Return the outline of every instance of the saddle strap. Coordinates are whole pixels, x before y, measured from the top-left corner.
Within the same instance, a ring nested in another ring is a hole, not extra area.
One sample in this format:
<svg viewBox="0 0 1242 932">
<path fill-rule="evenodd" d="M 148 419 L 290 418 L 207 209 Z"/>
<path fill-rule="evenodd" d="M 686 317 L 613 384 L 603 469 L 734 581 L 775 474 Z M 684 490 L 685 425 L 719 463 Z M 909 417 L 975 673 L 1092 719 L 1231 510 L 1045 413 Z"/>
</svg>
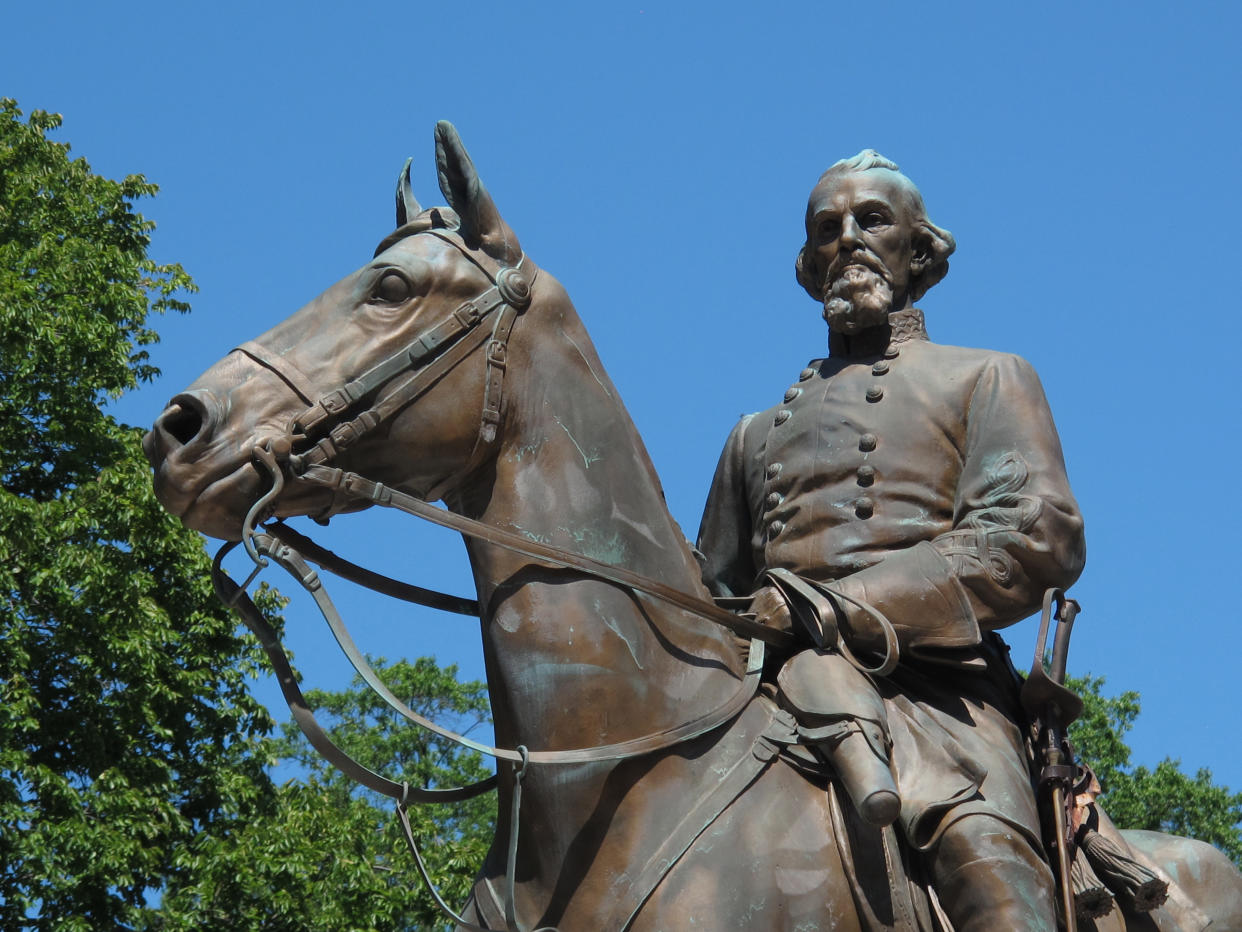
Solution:
<svg viewBox="0 0 1242 932">
<path fill-rule="evenodd" d="M 665 877 L 729 805 L 743 794 L 768 767 L 788 740 L 792 722 L 787 714 L 770 704 L 768 722 L 752 743 L 706 793 L 702 795 L 646 861 L 624 893 L 618 896 L 613 910 L 600 929 L 627 930 Z M 770 737 L 768 732 L 774 730 L 778 733 Z"/>
<path fill-rule="evenodd" d="M 710 790 L 700 796 L 688 812 L 671 830 L 660 845 L 647 859 L 629 883 L 612 898 L 612 910 L 595 927 L 618 932 L 628 929 L 664 879 L 723 812 L 749 788 L 770 765 L 784 745 L 793 740 L 793 718 L 770 702 L 762 701 L 751 706 L 751 710 L 764 709 L 766 720 L 759 721 L 754 739 L 743 747 L 733 762 L 723 762 L 725 768 Z M 509 929 L 502 899 L 486 876 L 475 884 L 473 899 L 476 911 L 489 930 Z"/>
</svg>

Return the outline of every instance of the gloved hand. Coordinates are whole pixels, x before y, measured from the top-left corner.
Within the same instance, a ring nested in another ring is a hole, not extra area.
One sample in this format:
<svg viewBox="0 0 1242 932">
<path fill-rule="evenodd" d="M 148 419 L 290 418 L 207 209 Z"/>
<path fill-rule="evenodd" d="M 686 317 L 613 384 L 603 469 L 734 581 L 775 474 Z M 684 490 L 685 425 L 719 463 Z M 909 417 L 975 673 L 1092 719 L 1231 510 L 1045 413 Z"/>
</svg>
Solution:
<svg viewBox="0 0 1242 932">
<path fill-rule="evenodd" d="M 758 622 L 781 631 L 793 633 L 792 618 L 788 604 L 779 589 L 774 586 L 764 586 L 752 595 L 747 614 L 753 615 Z"/>
</svg>

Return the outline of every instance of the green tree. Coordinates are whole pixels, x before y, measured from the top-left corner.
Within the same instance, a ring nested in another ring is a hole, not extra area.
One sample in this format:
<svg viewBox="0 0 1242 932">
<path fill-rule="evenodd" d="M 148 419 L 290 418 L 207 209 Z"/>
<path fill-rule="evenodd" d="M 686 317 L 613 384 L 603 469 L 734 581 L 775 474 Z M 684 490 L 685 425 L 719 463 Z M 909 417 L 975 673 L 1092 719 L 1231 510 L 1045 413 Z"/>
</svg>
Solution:
<svg viewBox="0 0 1242 932">
<path fill-rule="evenodd" d="M 178 852 L 196 836 L 243 813 L 272 792 L 259 739 L 272 727 L 267 711 L 250 696 L 246 681 L 257 669 L 258 654 L 211 595 L 202 543 L 154 500 L 138 430 L 116 422 L 105 403 L 157 374 L 144 351 L 157 338 L 146 322 L 151 314 L 188 309 L 178 297 L 194 289 L 181 266 L 157 264 L 146 255 L 152 224 L 134 211 L 131 202 L 157 189 L 137 174 L 116 182 L 99 176 L 46 134 L 60 126 L 60 117 L 35 110 L 25 123 L 14 100 L 0 103 L 0 927 L 81 930 L 130 927 L 177 865 Z"/>
<path fill-rule="evenodd" d="M 186 852 L 186 871 L 164 893 L 160 914 L 151 916 L 150 928 L 167 931 L 212 928 L 330 932 L 442 928 L 445 924 L 419 879 L 394 814 L 392 801 L 362 788 L 327 764 L 290 722 L 274 747 L 279 756 L 304 770 L 306 777 L 280 786 L 275 805 L 248 824 L 201 838 Z M 311 690 L 306 697 L 338 746 L 379 773 L 420 786 L 462 786 L 488 776 L 478 753 L 466 752 L 398 718 L 358 677 L 350 690 L 334 693 Z M 495 815 L 494 793 L 463 803 L 432 808 L 411 807 L 412 826 L 446 901 L 457 907 L 465 901 L 490 843 Z M 458 683 L 455 668 L 439 669 L 429 657 L 412 662 L 376 663 L 376 670 L 394 692 L 419 713 L 465 732 L 489 720 L 484 683 Z"/>
<path fill-rule="evenodd" d="M 1093 768 L 1104 790 L 1101 800 L 1111 819 L 1121 828 L 1150 829 L 1201 839 L 1217 846 L 1242 867 L 1242 794 L 1214 783 L 1209 769 L 1200 769 L 1192 776 L 1182 771 L 1180 761 L 1165 758 L 1153 769 L 1131 765 L 1131 752 L 1124 739 L 1140 712 L 1139 694 L 1130 690 L 1112 698 L 1103 695 L 1104 678 L 1089 676 L 1069 679 L 1066 683 L 1084 699 L 1084 714 L 1070 728 L 1070 737 L 1079 756 Z"/>
</svg>

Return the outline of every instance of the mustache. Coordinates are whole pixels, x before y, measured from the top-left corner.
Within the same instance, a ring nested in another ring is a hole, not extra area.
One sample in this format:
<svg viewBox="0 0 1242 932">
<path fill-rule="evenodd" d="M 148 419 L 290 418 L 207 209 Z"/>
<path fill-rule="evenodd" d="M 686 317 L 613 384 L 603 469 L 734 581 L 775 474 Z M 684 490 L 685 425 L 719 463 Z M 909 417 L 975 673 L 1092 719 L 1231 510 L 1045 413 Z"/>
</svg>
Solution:
<svg viewBox="0 0 1242 932">
<path fill-rule="evenodd" d="M 857 250 L 847 253 L 839 253 L 829 266 L 826 275 L 826 282 L 830 284 L 838 278 L 847 267 L 858 266 L 866 269 L 876 274 L 891 284 L 892 278 L 891 273 L 880 259 L 871 252 L 864 250 Z"/>
</svg>

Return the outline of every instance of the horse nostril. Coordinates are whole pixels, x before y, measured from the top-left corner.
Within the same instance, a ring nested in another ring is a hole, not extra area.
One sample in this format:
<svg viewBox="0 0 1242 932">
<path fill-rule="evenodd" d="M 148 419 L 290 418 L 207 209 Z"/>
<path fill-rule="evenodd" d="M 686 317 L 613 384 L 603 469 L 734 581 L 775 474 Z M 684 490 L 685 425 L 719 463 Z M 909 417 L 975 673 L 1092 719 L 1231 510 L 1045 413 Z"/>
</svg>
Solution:
<svg viewBox="0 0 1242 932">
<path fill-rule="evenodd" d="M 202 423 L 201 418 L 195 410 L 185 408 L 180 405 L 172 405 L 161 419 L 163 428 L 183 445 L 190 443 L 198 433 Z"/>
<path fill-rule="evenodd" d="M 172 438 L 182 446 L 188 445 L 196 439 L 210 431 L 212 417 L 209 402 L 198 393 L 182 393 L 171 400 L 168 407 L 157 419 L 155 427 L 158 432 Z"/>
</svg>

